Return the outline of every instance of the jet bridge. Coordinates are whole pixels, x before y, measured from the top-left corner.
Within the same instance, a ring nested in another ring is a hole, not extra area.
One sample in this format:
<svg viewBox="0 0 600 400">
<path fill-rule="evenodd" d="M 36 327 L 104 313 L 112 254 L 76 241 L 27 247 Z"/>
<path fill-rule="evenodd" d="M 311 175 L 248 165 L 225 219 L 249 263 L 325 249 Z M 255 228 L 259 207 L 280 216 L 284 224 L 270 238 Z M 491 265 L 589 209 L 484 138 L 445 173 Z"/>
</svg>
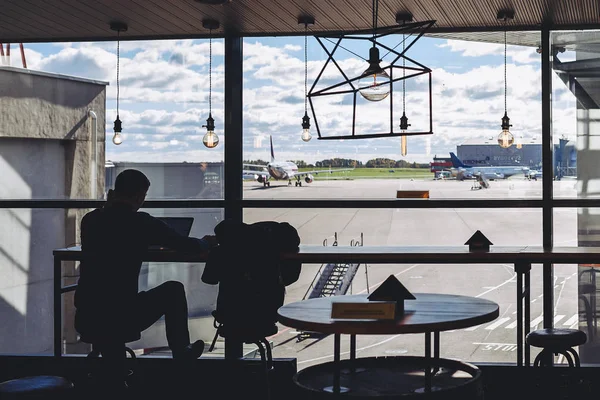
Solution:
<svg viewBox="0 0 600 400">
<path fill-rule="evenodd" d="M 327 264 L 322 264 L 304 296 L 303 300 L 307 299 L 340 295 L 345 295 L 351 287 L 352 282 L 361 264 L 343 263 L 329 263 Z M 305 331 L 297 333 L 297 341 L 301 341 L 308 338 L 320 338 L 326 336 L 326 334 L 315 332 L 310 332 Z M 363 234 L 361 233 L 360 241 L 352 239 L 349 246 L 363 246 Z M 369 290 L 367 265 L 365 263 L 365 271 L 367 290 Z M 338 246 L 337 232 L 335 232 L 333 246 Z M 322 244 L 327 247 L 327 239 L 325 239 Z"/>
</svg>

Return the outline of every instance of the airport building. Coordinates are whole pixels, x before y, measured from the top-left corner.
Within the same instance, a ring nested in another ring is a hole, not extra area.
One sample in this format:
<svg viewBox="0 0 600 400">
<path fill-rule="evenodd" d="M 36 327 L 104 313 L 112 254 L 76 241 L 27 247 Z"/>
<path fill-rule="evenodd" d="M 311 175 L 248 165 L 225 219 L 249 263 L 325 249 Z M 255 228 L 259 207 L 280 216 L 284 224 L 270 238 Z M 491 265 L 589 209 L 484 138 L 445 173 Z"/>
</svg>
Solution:
<svg viewBox="0 0 600 400">
<path fill-rule="evenodd" d="M 484 138 L 477 138 L 471 139 L 457 146 L 457 156 L 465 165 L 476 166 L 521 166 L 540 171 L 542 168 L 542 143 L 541 138 L 535 136 L 530 138 L 524 138 L 520 144 L 516 143 L 508 148 L 499 147 L 496 137 Z M 577 150 L 574 142 L 564 139 L 560 139 L 558 143 L 554 143 L 553 162 L 555 177 L 570 176 L 576 176 L 577 166 Z"/>
</svg>

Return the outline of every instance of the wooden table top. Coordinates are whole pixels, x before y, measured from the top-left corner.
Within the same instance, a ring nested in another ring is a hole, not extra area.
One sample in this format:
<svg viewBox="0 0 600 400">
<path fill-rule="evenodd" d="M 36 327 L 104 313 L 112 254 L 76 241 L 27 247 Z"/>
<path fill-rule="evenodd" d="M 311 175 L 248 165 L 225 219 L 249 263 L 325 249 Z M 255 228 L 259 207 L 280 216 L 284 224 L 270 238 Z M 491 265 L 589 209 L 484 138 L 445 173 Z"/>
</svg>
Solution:
<svg viewBox="0 0 600 400">
<path fill-rule="evenodd" d="M 385 334 L 420 333 L 441 331 L 466 328 L 494 320 L 499 314 L 499 304 L 486 299 L 459 295 L 427 293 L 414 293 L 416 300 L 405 300 L 405 315 L 397 320 L 363 320 L 331 319 L 331 312 L 332 302 L 358 302 L 367 301 L 367 294 L 324 297 L 305 300 L 284 305 L 278 310 L 279 322 L 287 326 L 303 331 L 308 331 L 332 334 Z"/>
</svg>

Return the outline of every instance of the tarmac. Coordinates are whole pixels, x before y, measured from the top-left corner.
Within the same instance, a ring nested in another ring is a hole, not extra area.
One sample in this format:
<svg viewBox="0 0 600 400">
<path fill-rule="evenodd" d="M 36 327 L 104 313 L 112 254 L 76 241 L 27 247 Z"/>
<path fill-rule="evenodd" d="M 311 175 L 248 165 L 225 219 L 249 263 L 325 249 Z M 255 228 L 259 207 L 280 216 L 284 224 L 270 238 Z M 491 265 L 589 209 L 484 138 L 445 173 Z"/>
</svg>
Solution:
<svg viewBox="0 0 600 400">
<path fill-rule="evenodd" d="M 333 245 L 336 239 L 339 245 L 359 244 L 370 245 L 463 245 L 475 231 L 480 230 L 495 245 L 542 245 L 542 213 L 540 209 L 398 209 L 245 209 L 244 222 L 266 220 L 287 221 L 297 228 L 303 244 Z M 417 264 L 379 265 L 360 265 L 348 294 L 370 293 L 392 273 L 413 293 L 426 292 L 456 294 L 479 297 L 498 302 L 501 315 L 492 322 L 462 330 L 442 332 L 440 338 L 440 356 L 475 363 L 486 362 L 516 364 L 516 276 L 512 264 L 455 265 L 451 264 Z M 245 182 L 243 194 L 245 199 L 394 199 L 398 190 L 428 190 L 431 199 L 542 199 L 542 181 L 528 181 L 520 176 L 504 180 L 491 181 L 489 189 L 474 189 L 474 181 L 397 179 L 318 180 L 300 187 L 288 186 L 286 181 L 273 182 L 266 188 L 257 182 Z M 298 332 L 281 324 L 278 334 L 271 338 L 274 357 L 297 357 L 299 370 L 311 365 L 333 360 L 333 336 L 297 341 Z M 357 357 L 401 355 L 424 355 L 424 334 L 403 334 L 399 335 L 357 335 Z M 578 324 L 577 265 L 555 265 L 555 317 L 555 326 L 576 328 Z M 577 210 L 561 208 L 554 211 L 554 236 L 556 246 L 577 246 Z M 531 273 L 531 329 L 542 328 L 542 265 L 533 265 Z M 304 264 L 299 280 L 287 288 L 286 303 L 302 300 L 311 291 L 311 283 L 321 268 L 322 264 Z M 575 180 L 554 181 L 554 198 L 576 198 Z M 342 334 L 342 358 L 348 357 L 349 336 Z M 532 361 L 538 352 L 532 347 Z M 262 251 L 272 251 L 267 244 Z"/>
</svg>

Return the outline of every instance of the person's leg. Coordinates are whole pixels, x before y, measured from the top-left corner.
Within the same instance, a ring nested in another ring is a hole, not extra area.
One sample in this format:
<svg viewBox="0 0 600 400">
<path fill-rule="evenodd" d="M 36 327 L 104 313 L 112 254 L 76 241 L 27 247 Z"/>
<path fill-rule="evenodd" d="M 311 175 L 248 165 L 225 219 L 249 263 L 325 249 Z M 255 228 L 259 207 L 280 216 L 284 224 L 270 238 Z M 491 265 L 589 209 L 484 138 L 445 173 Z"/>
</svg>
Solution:
<svg viewBox="0 0 600 400">
<path fill-rule="evenodd" d="M 145 292 L 140 292 L 137 297 L 136 312 L 135 319 L 140 332 L 146 329 L 156 322 L 164 315 L 167 340 L 170 349 L 175 352 L 184 348 L 190 344 L 190 337 L 188 327 L 188 306 L 184 286 L 180 282 L 174 281 L 168 281 L 158 286 Z"/>
</svg>

